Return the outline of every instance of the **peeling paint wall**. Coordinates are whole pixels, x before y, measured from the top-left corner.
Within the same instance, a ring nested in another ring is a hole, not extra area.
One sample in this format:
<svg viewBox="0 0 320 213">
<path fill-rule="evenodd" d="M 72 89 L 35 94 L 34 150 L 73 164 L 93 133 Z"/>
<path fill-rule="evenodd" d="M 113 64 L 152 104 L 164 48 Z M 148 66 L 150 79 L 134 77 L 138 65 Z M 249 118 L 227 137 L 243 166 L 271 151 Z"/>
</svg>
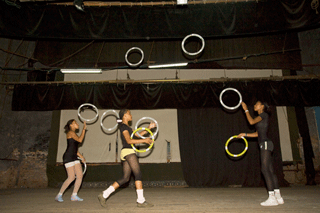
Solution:
<svg viewBox="0 0 320 213">
<path fill-rule="evenodd" d="M 5 107 L 1 109 L 0 126 L 0 145 L 0 188 L 6 188 L 25 187 L 29 188 L 46 187 L 47 185 L 46 168 L 46 161 L 48 153 L 48 147 L 50 136 L 51 120 L 52 112 L 17 112 L 11 111 L 11 101 L 12 91 L 9 91 L 5 103 L 1 98 L 1 106 Z M 0 92 L 1 96 L 5 92 L 7 92 L 5 88 L 2 88 Z"/>
<path fill-rule="evenodd" d="M 52 112 L 35 112 L 11 111 L 11 105 L 13 90 L 5 85 L 0 85 L 0 189 L 7 188 L 30 188 L 47 187 L 46 166 L 50 133 Z M 1 49 L 0 54 L 0 67 L 18 67 L 22 68 L 27 66 L 27 59 L 20 56 L 32 57 L 36 41 L 17 40 L 0 38 L 0 45 Z M 0 76 L 1 82 L 12 82 L 27 81 L 27 73 L 19 71 L 8 71 L 0 69 Z"/>
</svg>

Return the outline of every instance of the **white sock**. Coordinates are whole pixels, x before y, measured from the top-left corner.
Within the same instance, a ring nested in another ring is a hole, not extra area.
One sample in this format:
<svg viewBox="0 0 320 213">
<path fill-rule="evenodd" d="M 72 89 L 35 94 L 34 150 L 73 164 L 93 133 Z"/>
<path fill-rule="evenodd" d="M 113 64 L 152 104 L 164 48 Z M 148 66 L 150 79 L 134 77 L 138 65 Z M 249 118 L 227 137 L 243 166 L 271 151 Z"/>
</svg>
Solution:
<svg viewBox="0 0 320 213">
<path fill-rule="evenodd" d="M 103 191 L 103 196 L 105 199 L 109 197 L 111 193 L 113 193 L 115 190 L 113 186 L 112 185 L 110 186 L 109 187 L 107 190 Z"/>
<path fill-rule="evenodd" d="M 272 191 L 267 192 L 269 193 L 269 197 L 272 196 L 276 195 L 275 194 L 275 193 L 276 192 Z"/>
<path fill-rule="evenodd" d="M 77 196 L 77 193 L 73 193 L 72 196 Z"/>
<path fill-rule="evenodd" d="M 59 192 L 58 195 L 61 196 L 62 196 L 62 193 Z"/>
<path fill-rule="evenodd" d="M 143 193 L 143 189 L 138 189 L 136 190 L 137 194 L 137 202 L 140 203 L 144 203 L 145 201 L 145 199 Z"/>
</svg>

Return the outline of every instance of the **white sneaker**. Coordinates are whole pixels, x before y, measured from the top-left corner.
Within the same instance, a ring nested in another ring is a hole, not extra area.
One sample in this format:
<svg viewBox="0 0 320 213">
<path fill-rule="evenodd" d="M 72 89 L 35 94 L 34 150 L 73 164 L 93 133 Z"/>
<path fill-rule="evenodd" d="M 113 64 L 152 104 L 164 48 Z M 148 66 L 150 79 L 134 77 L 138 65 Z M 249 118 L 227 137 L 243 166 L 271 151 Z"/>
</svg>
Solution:
<svg viewBox="0 0 320 213">
<path fill-rule="evenodd" d="M 261 203 L 261 206 L 277 206 L 278 204 L 278 202 L 275 196 L 269 196 L 269 198 L 265 201 Z"/>
</svg>

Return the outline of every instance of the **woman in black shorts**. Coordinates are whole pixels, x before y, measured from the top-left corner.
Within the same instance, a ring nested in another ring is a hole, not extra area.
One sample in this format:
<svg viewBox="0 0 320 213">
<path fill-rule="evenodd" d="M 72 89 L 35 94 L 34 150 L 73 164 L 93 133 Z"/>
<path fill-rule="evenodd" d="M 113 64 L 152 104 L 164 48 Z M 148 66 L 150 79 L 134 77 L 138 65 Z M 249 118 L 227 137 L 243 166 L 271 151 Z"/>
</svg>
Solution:
<svg viewBox="0 0 320 213">
<path fill-rule="evenodd" d="M 122 185 L 130 180 L 131 172 L 133 172 L 135 178 L 135 182 L 137 197 L 137 206 L 142 208 L 147 207 L 152 207 L 153 204 L 146 202 L 143 194 L 142 181 L 142 177 L 139 163 L 138 158 L 135 152 L 131 146 L 131 144 L 143 143 L 150 144 L 153 142 L 150 138 L 142 139 L 131 139 L 131 135 L 133 131 L 129 126 L 129 122 L 132 121 L 132 116 L 130 110 L 122 109 L 119 113 L 120 120 L 119 127 L 121 134 L 122 145 L 123 145 L 121 152 L 121 158 L 123 169 L 123 177 L 115 182 L 104 191 L 98 195 L 98 199 L 102 207 L 107 207 L 106 201 L 110 194 L 114 192 L 118 188 Z M 151 129 L 156 127 L 156 123 L 151 123 L 148 128 Z M 138 134 L 143 135 L 147 133 L 147 131 L 143 131 Z M 138 137 L 137 133 L 134 135 Z"/>
<path fill-rule="evenodd" d="M 277 176 L 275 175 L 272 163 L 272 152 L 274 147 L 272 141 L 268 139 L 267 135 L 269 122 L 269 106 L 266 102 L 257 101 L 254 107 L 254 111 L 258 112 L 258 117 L 252 118 L 249 112 L 246 104 L 242 101 L 242 107 L 244 110 L 248 121 L 251 125 L 255 125 L 256 132 L 252 133 L 240 133 L 237 137 L 258 137 L 259 146 L 260 148 L 261 166 L 261 170 L 266 182 L 267 188 L 269 195 L 268 199 L 260 204 L 263 206 L 275 206 L 279 204 L 283 204 L 285 202 L 281 196 Z"/>
<path fill-rule="evenodd" d="M 84 201 L 76 195 L 81 185 L 83 176 L 81 163 L 78 157 L 82 159 L 83 163 L 85 161 L 84 157 L 79 153 L 78 148 L 78 144 L 82 142 L 84 138 L 86 130 L 86 124 L 84 121 L 84 126 L 80 138 L 75 132 L 78 128 L 79 130 L 79 126 L 76 121 L 73 119 L 68 121 L 64 128 L 66 132 L 67 136 L 67 148 L 63 156 L 63 162 L 67 172 L 68 177 L 63 184 L 58 194 L 54 199 L 59 202 L 63 202 L 62 196 L 64 192 L 71 183 L 76 179 L 74 186 L 73 192 L 71 197 L 71 201 Z"/>
</svg>

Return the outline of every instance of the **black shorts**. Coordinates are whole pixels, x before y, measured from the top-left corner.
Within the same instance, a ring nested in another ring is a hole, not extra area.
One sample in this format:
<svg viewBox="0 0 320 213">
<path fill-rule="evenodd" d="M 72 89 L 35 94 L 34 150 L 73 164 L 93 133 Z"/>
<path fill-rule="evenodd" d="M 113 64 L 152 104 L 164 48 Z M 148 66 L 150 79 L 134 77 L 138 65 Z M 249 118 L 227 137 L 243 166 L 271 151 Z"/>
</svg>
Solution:
<svg viewBox="0 0 320 213">
<path fill-rule="evenodd" d="M 261 143 L 259 143 L 259 146 L 260 150 L 268 150 L 272 152 L 274 150 L 274 146 L 272 141 L 271 140 L 267 140 Z"/>
</svg>

